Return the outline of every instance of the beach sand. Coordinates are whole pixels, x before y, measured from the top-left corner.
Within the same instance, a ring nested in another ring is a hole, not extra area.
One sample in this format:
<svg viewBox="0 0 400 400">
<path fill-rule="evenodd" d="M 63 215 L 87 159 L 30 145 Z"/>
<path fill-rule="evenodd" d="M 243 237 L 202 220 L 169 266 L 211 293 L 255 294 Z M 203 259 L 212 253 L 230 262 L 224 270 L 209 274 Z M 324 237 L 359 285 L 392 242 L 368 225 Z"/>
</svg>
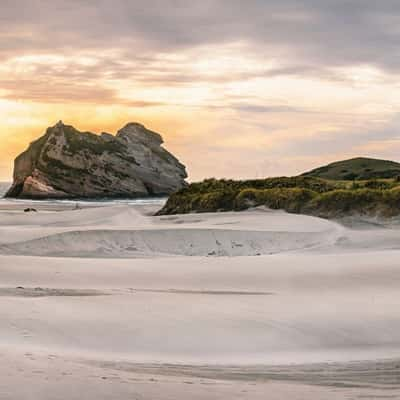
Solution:
<svg viewBox="0 0 400 400">
<path fill-rule="evenodd" d="M 41 206 L 38 212 L 24 213 L 25 205 L 10 202 L 0 207 L 0 399 L 117 399 L 347 399 L 400 398 L 400 231 L 397 225 L 386 226 L 368 222 L 347 221 L 346 225 L 311 217 L 261 209 L 237 213 L 200 214 L 154 217 L 155 205 L 136 205 L 93 206 L 73 211 L 73 205 Z"/>
</svg>

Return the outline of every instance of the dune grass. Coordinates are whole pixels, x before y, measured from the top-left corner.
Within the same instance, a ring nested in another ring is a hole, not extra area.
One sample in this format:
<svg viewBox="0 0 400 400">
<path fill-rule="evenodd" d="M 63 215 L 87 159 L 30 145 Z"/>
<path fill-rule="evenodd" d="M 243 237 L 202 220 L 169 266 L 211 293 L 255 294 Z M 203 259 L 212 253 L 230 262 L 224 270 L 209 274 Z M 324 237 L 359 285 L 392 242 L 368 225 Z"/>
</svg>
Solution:
<svg viewBox="0 0 400 400">
<path fill-rule="evenodd" d="M 299 177 L 286 177 L 241 181 L 208 179 L 202 182 L 194 183 L 183 189 L 171 195 L 163 209 L 159 211 L 159 215 L 197 212 L 238 211 L 259 206 L 265 206 L 272 209 L 281 209 L 291 213 L 301 213 L 331 218 L 354 214 L 376 215 L 391 217 L 400 214 L 400 182 L 396 179 L 356 181 L 332 181 L 303 176 Z"/>
</svg>

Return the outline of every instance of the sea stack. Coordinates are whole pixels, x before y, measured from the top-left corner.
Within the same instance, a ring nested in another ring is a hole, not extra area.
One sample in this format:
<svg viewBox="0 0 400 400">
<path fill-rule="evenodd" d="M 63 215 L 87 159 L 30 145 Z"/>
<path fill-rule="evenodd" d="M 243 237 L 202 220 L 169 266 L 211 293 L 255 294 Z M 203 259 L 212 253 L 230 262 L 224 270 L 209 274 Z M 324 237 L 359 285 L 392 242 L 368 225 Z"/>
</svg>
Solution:
<svg viewBox="0 0 400 400">
<path fill-rule="evenodd" d="M 160 134 L 149 130 L 139 123 L 128 123 L 114 135 L 107 133 L 99 135 L 88 132 L 80 132 L 72 126 L 63 124 L 60 120 L 55 126 L 48 128 L 44 135 L 30 144 L 28 148 L 15 159 L 13 183 L 5 197 L 37 199 L 56 198 L 63 199 L 74 198 L 129 197 L 143 197 L 169 194 L 186 186 L 186 168 L 170 153 L 162 147 L 163 140 Z"/>
</svg>

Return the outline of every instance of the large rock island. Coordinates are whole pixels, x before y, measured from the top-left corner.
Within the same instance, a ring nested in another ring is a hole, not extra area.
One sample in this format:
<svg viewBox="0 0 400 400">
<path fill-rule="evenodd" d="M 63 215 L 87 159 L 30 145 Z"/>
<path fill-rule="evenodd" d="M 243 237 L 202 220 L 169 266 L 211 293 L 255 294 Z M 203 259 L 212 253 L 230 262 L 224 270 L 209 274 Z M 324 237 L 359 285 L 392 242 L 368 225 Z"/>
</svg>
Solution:
<svg viewBox="0 0 400 400">
<path fill-rule="evenodd" d="M 174 156 L 162 147 L 163 139 L 159 134 L 146 129 L 143 125 L 136 123 L 127 123 L 115 136 L 108 133 L 98 135 L 88 132 L 81 132 L 69 125 L 64 125 L 61 121 L 54 126 L 49 128 L 43 136 L 30 144 L 27 150 L 18 156 L 15 161 L 13 186 L 7 192 L 6 197 L 38 199 L 53 198 L 137 197 L 169 194 L 186 186 L 185 178 L 187 177 L 185 166 L 178 161 Z"/>
</svg>

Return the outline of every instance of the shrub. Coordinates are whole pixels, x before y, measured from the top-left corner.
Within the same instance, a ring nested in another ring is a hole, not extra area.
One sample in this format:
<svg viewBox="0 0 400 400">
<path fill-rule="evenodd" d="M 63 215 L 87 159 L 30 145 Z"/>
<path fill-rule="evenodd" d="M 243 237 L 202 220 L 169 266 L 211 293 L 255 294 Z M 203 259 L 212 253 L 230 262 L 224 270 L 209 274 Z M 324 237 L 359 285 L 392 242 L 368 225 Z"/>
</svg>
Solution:
<svg viewBox="0 0 400 400">
<path fill-rule="evenodd" d="M 277 188 L 273 189 L 266 189 L 262 190 L 254 189 L 246 189 L 239 192 L 235 200 L 235 208 L 239 210 L 248 208 L 252 206 L 257 206 L 264 205 L 272 209 L 283 209 L 289 212 L 300 212 L 303 206 L 318 195 L 317 193 L 308 189 L 298 188 Z"/>
<path fill-rule="evenodd" d="M 165 206 L 158 214 L 172 214 L 194 212 L 203 212 L 241 210 L 263 205 L 272 209 L 282 209 L 288 212 L 309 214 L 324 217 L 338 217 L 354 213 L 389 216 L 400 215 L 400 187 L 395 180 L 375 180 L 347 182 L 341 181 L 333 182 L 307 177 L 297 177 L 291 178 L 281 177 L 258 180 L 241 181 L 209 179 L 202 182 L 194 183 L 170 196 Z"/>
<path fill-rule="evenodd" d="M 297 177 L 278 177 L 262 179 L 246 180 L 231 180 L 210 178 L 200 182 L 191 183 L 188 187 L 184 188 L 179 192 L 187 194 L 190 193 L 205 193 L 217 191 L 238 191 L 246 189 L 261 189 L 288 188 L 302 188 L 311 190 L 320 193 L 339 188 L 344 188 L 344 183 L 329 181 L 318 178 L 302 176 Z"/>
<path fill-rule="evenodd" d="M 391 189 L 395 183 L 382 180 L 378 180 L 374 179 L 372 180 L 368 180 L 364 183 L 364 187 L 366 188 L 373 189 L 378 189 L 382 190 L 387 189 Z"/>
<path fill-rule="evenodd" d="M 309 211 L 313 211 L 319 214 L 325 215 L 350 213 L 352 212 L 367 213 L 375 208 L 376 208 L 376 203 L 382 201 L 382 191 L 370 189 L 357 189 L 353 190 L 336 190 L 321 194 L 310 202 L 309 207 Z"/>
<path fill-rule="evenodd" d="M 206 193 L 201 195 L 198 201 L 199 207 L 198 211 L 206 212 L 209 211 L 218 211 L 231 210 L 233 207 L 233 201 L 235 197 L 235 193 L 231 191 L 216 191 L 214 192 Z"/>
<path fill-rule="evenodd" d="M 382 195 L 383 199 L 383 203 L 384 203 L 386 207 L 385 212 L 388 216 L 398 215 L 400 212 L 400 187 L 395 187 L 395 188 L 388 190 L 383 191 Z"/>
<path fill-rule="evenodd" d="M 350 173 L 344 175 L 343 178 L 345 180 L 353 180 L 357 179 L 358 175 L 354 173 L 350 172 Z"/>
</svg>

